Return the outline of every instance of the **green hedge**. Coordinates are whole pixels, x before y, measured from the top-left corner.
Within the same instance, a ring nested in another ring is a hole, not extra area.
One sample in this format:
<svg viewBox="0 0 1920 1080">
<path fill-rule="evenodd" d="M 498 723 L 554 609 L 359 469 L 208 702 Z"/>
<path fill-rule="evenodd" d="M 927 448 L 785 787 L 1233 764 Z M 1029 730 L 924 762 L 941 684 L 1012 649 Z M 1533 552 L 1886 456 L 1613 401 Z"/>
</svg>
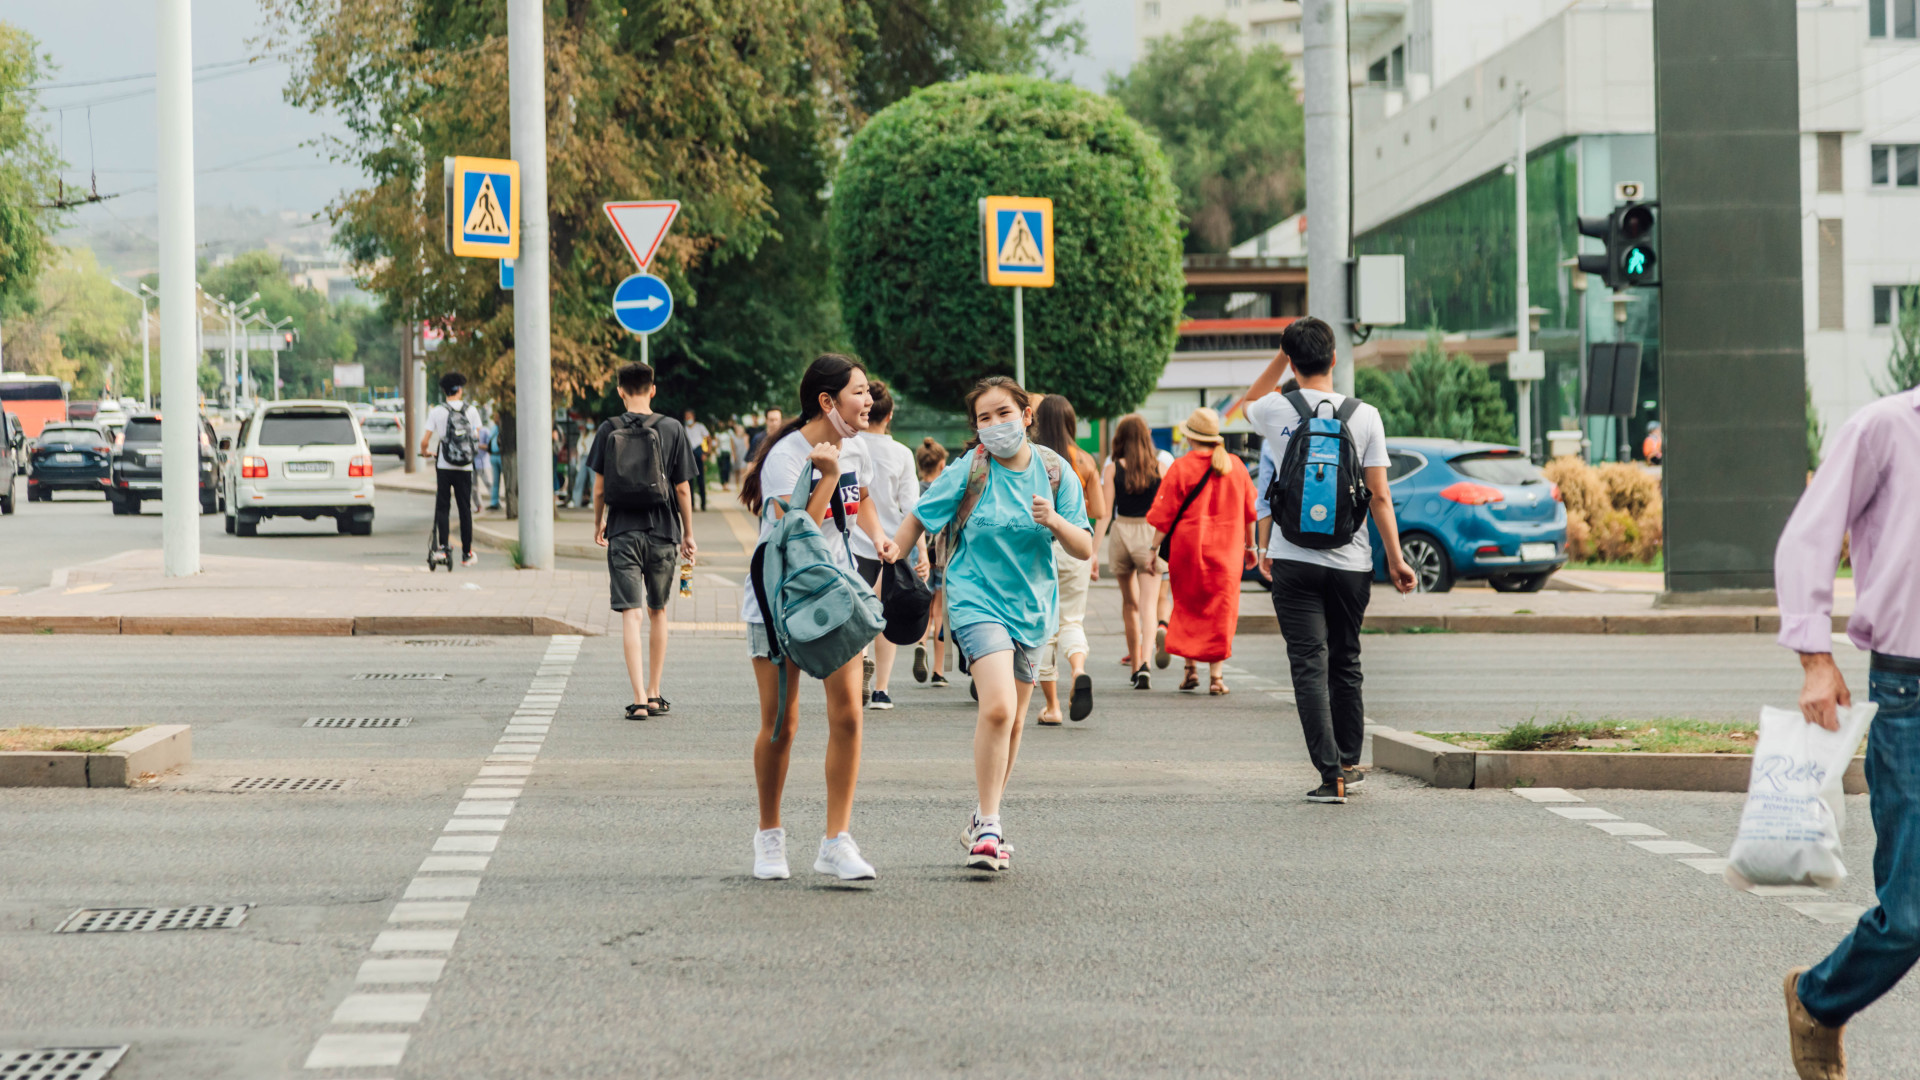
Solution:
<svg viewBox="0 0 1920 1080">
<path fill-rule="evenodd" d="M 978 76 L 921 90 L 877 114 L 849 144 L 835 183 L 833 220 L 835 266 L 846 326 L 861 357 L 900 390 L 936 408 L 951 409 L 978 377 L 1013 373 L 1012 289 L 984 285 L 977 203 L 987 195 L 1049 196 L 1055 206 L 1056 284 L 1052 289 L 1026 289 L 1026 363 L 1030 389 L 1067 395 L 1083 417 L 1115 416 L 1133 409 L 1151 392 L 1172 351 L 1185 298 L 1177 195 L 1158 144 L 1112 100 L 1068 85 L 1015 76 Z"/>
</svg>

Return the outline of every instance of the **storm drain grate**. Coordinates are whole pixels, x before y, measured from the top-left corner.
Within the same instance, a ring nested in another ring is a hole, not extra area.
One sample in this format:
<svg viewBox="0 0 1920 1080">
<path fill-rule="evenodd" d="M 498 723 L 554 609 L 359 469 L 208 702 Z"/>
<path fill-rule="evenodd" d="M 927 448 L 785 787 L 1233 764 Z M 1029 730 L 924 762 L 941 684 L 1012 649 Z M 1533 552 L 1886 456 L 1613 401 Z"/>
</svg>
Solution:
<svg viewBox="0 0 1920 1080">
<path fill-rule="evenodd" d="M 59 933 L 139 932 L 174 930 L 226 929 L 239 927 L 251 905 L 200 905 L 180 907 L 85 909 L 77 911 L 55 930 Z M 0 1077 L 10 1077 L 6 1072 L 0 1070 Z"/>
<path fill-rule="evenodd" d="M 489 646 L 493 644 L 490 640 L 475 638 L 448 638 L 444 639 L 409 639 L 402 642 L 404 645 L 424 647 L 480 647 Z"/>
<path fill-rule="evenodd" d="M 353 677 L 358 680 L 415 681 L 445 681 L 449 676 L 443 673 L 359 673 Z"/>
<path fill-rule="evenodd" d="M 309 718 L 302 727 L 313 728 L 395 728 L 409 726 L 411 722 L 411 717 L 333 717 L 318 716 Z"/>
<path fill-rule="evenodd" d="M 23 1049 L 0 1049 L 0 1078 L 7 1080 L 101 1080 L 113 1069 L 129 1049 L 128 1045 L 97 1047 L 66 1047 Z"/>
<path fill-rule="evenodd" d="M 348 779 L 334 778 L 247 777 L 238 779 L 229 784 L 227 790 L 248 792 L 255 791 L 329 792 L 344 790 L 352 781 Z"/>
</svg>

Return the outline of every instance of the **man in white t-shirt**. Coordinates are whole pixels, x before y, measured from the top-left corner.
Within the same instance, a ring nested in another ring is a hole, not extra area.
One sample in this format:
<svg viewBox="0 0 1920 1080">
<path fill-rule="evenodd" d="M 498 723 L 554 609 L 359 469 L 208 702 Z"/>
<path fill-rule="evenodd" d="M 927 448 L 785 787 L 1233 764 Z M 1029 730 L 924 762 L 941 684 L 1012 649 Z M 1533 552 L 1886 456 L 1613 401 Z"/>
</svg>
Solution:
<svg viewBox="0 0 1920 1080">
<path fill-rule="evenodd" d="M 480 450 L 482 425 L 478 410 L 464 400 L 465 375 L 449 371 L 439 380 L 446 402 L 430 409 L 427 421 L 428 431 L 421 439 L 420 454 L 436 458 L 436 487 L 434 525 L 434 538 L 441 547 L 449 544 L 449 502 L 457 502 L 462 543 L 462 565 L 472 565 L 477 561 L 472 548 L 473 485 L 474 461 Z"/>
<path fill-rule="evenodd" d="M 1274 528 L 1266 554 L 1272 561 L 1272 599 L 1289 655 L 1295 697 L 1309 754 L 1323 781 L 1307 798 L 1318 803 L 1345 803 L 1347 787 L 1365 779 L 1357 769 L 1364 737 L 1360 631 L 1371 593 L 1373 561 L 1368 531 L 1363 520 L 1346 545 L 1324 550 L 1296 546 Z M 1303 422 L 1297 409 L 1274 389 L 1290 362 L 1307 405 L 1321 416 L 1332 416 L 1347 399 L 1334 391 L 1331 374 L 1335 359 L 1331 328 L 1320 319 L 1309 317 L 1291 322 L 1281 334 L 1281 349 L 1243 398 L 1248 422 L 1262 434 L 1276 464 L 1285 461 L 1288 441 Z M 1388 454 L 1379 410 L 1361 402 L 1346 422 L 1371 496 L 1371 515 L 1383 541 L 1390 581 L 1403 593 L 1413 590 L 1417 578 L 1401 554 L 1387 477 Z"/>
</svg>

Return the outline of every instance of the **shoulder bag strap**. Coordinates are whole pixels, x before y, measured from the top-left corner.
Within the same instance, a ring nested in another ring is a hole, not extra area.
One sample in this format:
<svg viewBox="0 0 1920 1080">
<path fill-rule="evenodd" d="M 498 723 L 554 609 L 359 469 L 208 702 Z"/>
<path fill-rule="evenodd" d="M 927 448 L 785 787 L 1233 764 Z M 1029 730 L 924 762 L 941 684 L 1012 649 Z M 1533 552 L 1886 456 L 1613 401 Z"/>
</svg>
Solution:
<svg viewBox="0 0 1920 1080">
<path fill-rule="evenodd" d="M 968 457 L 968 477 L 964 491 L 954 515 L 945 530 L 951 538 L 940 564 L 942 568 L 950 564 L 963 539 L 965 525 L 983 492 L 989 477 L 990 469 L 987 452 L 983 446 L 979 446 Z"/>
<path fill-rule="evenodd" d="M 1185 499 L 1175 517 L 1170 523 L 1160 548 L 1160 555 L 1163 560 L 1170 554 L 1170 543 L 1175 531 L 1189 508 L 1213 476 L 1214 472 L 1210 464 L 1204 470 L 1201 478 Z"/>
<path fill-rule="evenodd" d="M 1346 425 L 1362 403 L 1357 397 L 1349 395 L 1343 402 L 1336 413 L 1336 417 L 1342 424 Z"/>
<path fill-rule="evenodd" d="M 1295 410 L 1303 427 L 1315 414 L 1315 408 L 1304 396 L 1299 390 L 1287 392 L 1285 398 Z"/>
</svg>

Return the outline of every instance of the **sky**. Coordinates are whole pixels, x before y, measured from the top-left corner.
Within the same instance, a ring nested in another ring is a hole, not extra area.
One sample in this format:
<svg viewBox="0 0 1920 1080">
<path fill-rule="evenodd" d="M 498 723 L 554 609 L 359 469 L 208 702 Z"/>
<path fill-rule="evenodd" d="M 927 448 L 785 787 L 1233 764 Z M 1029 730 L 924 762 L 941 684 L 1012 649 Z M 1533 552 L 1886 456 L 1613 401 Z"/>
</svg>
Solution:
<svg viewBox="0 0 1920 1080">
<path fill-rule="evenodd" d="M 0 16 L 32 34 L 58 67 L 47 83 L 125 80 L 46 90 L 41 95 L 45 118 L 69 165 L 64 175 L 70 192 L 88 188 L 90 170 L 97 171 L 99 192 L 121 197 L 79 211 L 75 224 L 93 231 L 149 229 L 155 206 L 155 79 L 126 77 L 153 73 L 156 6 L 151 0 L 0 0 Z M 328 162 L 316 141 L 339 128 L 336 121 L 286 104 L 281 94 L 289 69 L 274 60 L 247 64 L 262 28 L 258 0 L 192 0 L 195 112 L 196 205 L 309 215 L 359 183 L 357 169 Z M 1103 89 L 1105 72 L 1129 65 L 1133 49 L 1132 0 L 1077 0 L 1088 29 L 1088 54 L 1070 65 L 1075 81 L 1091 89 Z"/>
</svg>

